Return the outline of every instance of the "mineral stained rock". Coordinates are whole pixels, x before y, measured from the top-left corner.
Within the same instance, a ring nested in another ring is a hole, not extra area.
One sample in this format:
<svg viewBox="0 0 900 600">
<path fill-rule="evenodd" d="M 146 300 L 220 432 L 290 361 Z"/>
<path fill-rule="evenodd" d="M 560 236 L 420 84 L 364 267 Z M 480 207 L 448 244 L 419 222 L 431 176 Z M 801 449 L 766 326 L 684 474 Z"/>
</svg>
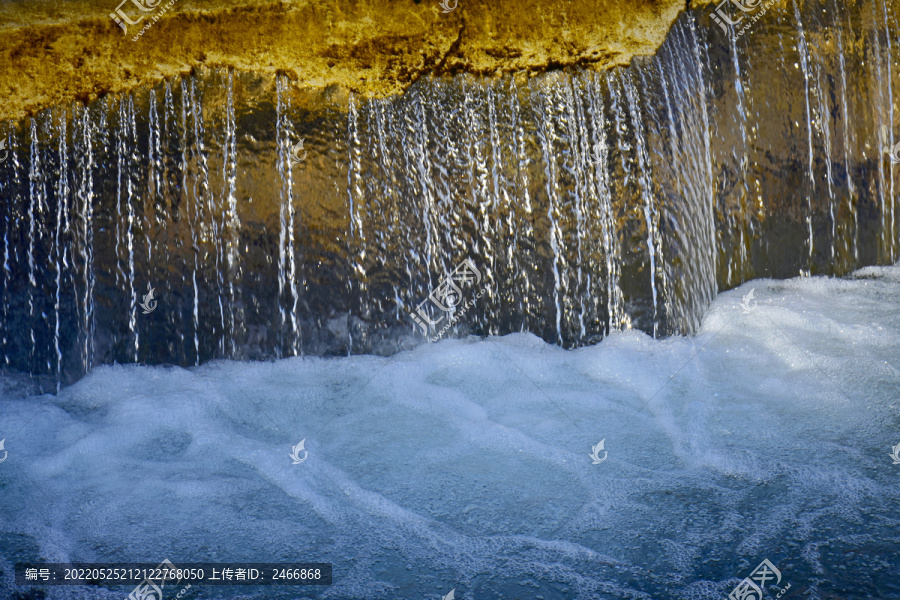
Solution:
<svg viewBox="0 0 900 600">
<path fill-rule="evenodd" d="M 136 362 L 192 365 L 216 358 L 252 359 L 309 354 L 393 353 L 438 335 L 499 335 L 526 330 L 567 348 L 591 344 L 618 330 L 637 328 L 655 336 L 694 334 L 715 294 L 754 279 L 847 274 L 863 265 L 892 264 L 900 258 L 900 187 L 891 158 L 900 142 L 898 0 L 734 1 L 681 11 L 658 48 L 633 56 L 625 68 L 607 68 L 627 54 L 576 65 L 586 45 L 553 51 L 546 36 L 519 26 L 517 39 L 541 39 L 542 49 L 513 58 L 493 56 L 469 39 L 513 39 L 495 12 L 466 5 L 432 15 L 435 29 L 457 19 L 447 50 L 415 71 L 389 52 L 415 38 L 391 19 L 398 38 L 359 35 L 328 59 L 354 77 L 326 79 L 306 61 L 266 60 L 213 64 L 210 41 L 186 44 L 186 31 L 213 32 L 226 27 L 200 13 L 167 13 L 134 42 L 117 38 L 122 49 L 141 48 L 128 62 L 117 55 L 103 64 L 152 64 L 191 45 L 205 63 L 184 59 L 187 74 L 161 77 L 93 101 L 82 84 L 69 103 L 59 96 L 65 77 L 45 78 L 48 109 L 4 124 L 0 177 L 0 366 L 48 378 L 52 386 L 73 381 L 99 364 Z M 291 41 L 271 46 L 249 36 L 228 36 L 261 55 L 323 36 L 308 23 L 366 23 L 364 10 L 299 20 L 288 6 L 268 29 L 297 21 Z M 480 291 L 466 289 L 462 302 L 478 301 L 464 316 L 430 300 L 465 258 L 478 267 Z M 272 9 L 231 7 L 243 15 L 242 30 L 261 31 L 251 15 Z M 122 32 L 110 17 L 101 15 L 102 41 Z M 132 36 L 141 32 L 132 0 L 127 0 Z M 153 289 L 160 306 L 149 312 L 139 308 Z M 168 31 L 167 18 L 182 19 L 178 37 Z M 150 58 L 156 39 L 174 36 Z M 597 31 L 568 12 L 568 22 Z M 4 78 L 24 86 L 27 76 Z"/>
<path fill-rule="evenodd" d="M 634 55 L 654 53 L 685 4 L 684 0 L 602 0 L 587 3 L 564 0 L 448 0 L 364 1 L 176 0 L 85 0 L 55 3 L 28 1 L 0 5 L 0 96 L 0 119 L 18 118 L 75 98 L 86 102 L 108 93 L 127 91 L 200 66 L 229 67 L 245 71 L 282 72 L 297 84 L 321 89 L 336 83 L 366 98 L 400 92 L 425 73 L 443 74 L 464 71 L 480 74 L 546 70 L 572 65 L 603 67 L 627 64 Z M 122 28 L 109 16 L 119 9 L 124 17 Z"/>
</svg>

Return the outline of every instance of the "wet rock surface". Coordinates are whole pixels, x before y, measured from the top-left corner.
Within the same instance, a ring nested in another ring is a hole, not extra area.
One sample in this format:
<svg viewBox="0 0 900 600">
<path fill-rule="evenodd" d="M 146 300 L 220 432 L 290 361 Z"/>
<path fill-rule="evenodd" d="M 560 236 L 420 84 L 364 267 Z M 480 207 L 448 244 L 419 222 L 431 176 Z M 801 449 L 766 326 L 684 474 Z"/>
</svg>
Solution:
<svg viewBox="0 0 900 600">
<path fill-rule="evenodd" d="M 368 98 L 401 92 L 422 75 L 465 72 L 488 75 L 520 71 L 536 71 L 578 65 L 600 67 L 626 64 L 636 54 L 652 54 L 661 43 L 685 2 L 673 0 L 607 0 L 589 3 L 539 0 L 447 1 L 450 12 L 444 12 L 438 0 L 391 2 L 384 0 L 349 1 L 175 0 L 89 0 L 63 3 L 28 2 L 4 3 L 0 10 L 0 95 L 0 119 L 23 116 L 60 103 L 75 100 L 89 101 L 109 93 L 117 93 L 160 82 L 161 78 L 187 74 L 197 67 L 225 67 L 268 74 L 285 73 L 295 84 L 321 89 L 335 84 Z M 110 16 L 120 6 L 127 34 Z M 150 22 L 152 26 L 134 42 L 135 36 Z"/>
<path fill-rule="evenodd" d="M 339 86 L 300 86 L 290 75 L 207 67 L 83 105 L 69 102 L 5 125 L 8 156 L 0 165 L 0 256 L 0 356 L 5 367 L 69 383 L 98 364 L 117 362 L 196 364 L 217 357 L 256 359 L 304 354 L 393 353 L 439 335 L 530 333 L 569 348 L 595 343 L 613 331 L 637 328 L 658 337 L 693 333 L 716 294 L 754 278 L 846 273 L 861 266 L 893 263 L 898 259 L 897 182 L 888 151 L 896 144 L 897 24 L 890 2 L 842 4 L 832 0 L 824 5 L 760 5 L 738 37 L 727 35 L 712 19 L 713 6 L 682 13 L 654 56 L 634 58 L 628 67 L 602 71 L 578 67 L 491 77 L 460 73 L 420 77 L 402 94 L 375 99 Z M 455 312 L 440 297 L 448 274 L 468 258 L 478 268 L 478 289 L 465 287 Z M 142 308 L 152 287 L 156 309 Z"/>
</svg>

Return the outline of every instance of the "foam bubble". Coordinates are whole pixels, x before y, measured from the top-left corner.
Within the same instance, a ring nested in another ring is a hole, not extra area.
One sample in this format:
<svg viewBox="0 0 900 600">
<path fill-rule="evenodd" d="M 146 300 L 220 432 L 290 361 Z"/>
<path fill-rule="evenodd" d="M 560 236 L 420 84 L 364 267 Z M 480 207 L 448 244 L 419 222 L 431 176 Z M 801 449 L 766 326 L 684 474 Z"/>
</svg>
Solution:
<svg viewBox="0 0 900 600">
<path fill-rule="evenodd" d="M 55 397 L 4 397 L 0 411 L 9 459 L 0 466 L 3 487 L 0 544 L 6 590 L 11 590 L 11 563 L 24 560 L 119 562 L 316 561 L 335 563 L 335 585 L 303 591 L 321 598 L 439 597 L 455 587 L 459 598 L 720 598 L 766 556 L 780 567 L 785 580 L 812 589 L 889 589 L 880 573 L 897 571 L 900 495 L 888 450 L 900 440 L 897 406 L 900 356 L 900 268 L 865 268 L 847 279 L 757 280 L 718 296 L 696 337 L 654 340 L 637 331 L 615 333 L 599 345 L 568 352 L 524 333 L 483 340 L 446 340 L 391 357 L 295 358 L 269 363 L 217 362 L 190 369 L 117 365 L 102 367 Z M 294 589 L 235 590 L 206 586 L 208 597 L 295 598 Z M 121 597 L 120 592 L 46 587 L 47 598 Z M 308 459 L 295 466 L 288 453 L 303 438 Z M 588 453 L 603 439 L 608 458 L 595 466 Z M 753 288 L 749 313 L 740 305 Z"/>
</svg>

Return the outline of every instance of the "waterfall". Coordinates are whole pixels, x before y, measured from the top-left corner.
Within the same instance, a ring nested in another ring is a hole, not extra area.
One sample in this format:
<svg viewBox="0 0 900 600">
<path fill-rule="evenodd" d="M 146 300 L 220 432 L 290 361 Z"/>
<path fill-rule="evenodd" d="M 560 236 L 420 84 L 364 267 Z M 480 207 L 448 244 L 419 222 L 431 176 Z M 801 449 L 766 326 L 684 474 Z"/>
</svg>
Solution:
<svg viewBox="0 0 900 600">
<path fill-rule="evenodd" d="M 286 81 L 283 76 L 277 79 L 277 113 L 276 146 L 278 151 L 277 166 L 281 184 L 278 277 L 279 287 L 278 304 L 281 320 L 279 329 L 283 337 L 279 344 L 277 355 L 281 356 L 285 346 L 289 348 L 289 355 L 298 355 L 300 346 L 297 312 L 298 299 L 295 252 L 295 212 L 292 179 L 293 164 L 291 149 L 293 145 L 290 140 L 292 133 L 291 125 L 287 115 L 290 106 L 285 97 Z M 289 304 L 289 308 L 285 309 L 285 304 Z"/>
<path fill-rule="evenodd" d="M 73 131 L 73 147 L 75 154 L 77 171 L 80 176 L 76 204 L 80 222 L 79 245 L 83 286 L 80 311 L 82 318 L 78 333 L 82 341 L 81 368 L 85 373 L 91 369 L 93 362 L 94 302 L 94 287 L 95 283 L 93 257 L 93 205 L 94 201 L 92 172 L 94 167 L 92 138 L 91 137 L 92 127 L 89 110 L 81 110 L 81 119 L 74 122 L 78 129 Z"/>
<path fill-rule="evenodd" d="M 352 265 L 348 279 L 348 287 L 349 297 L 356 298 L 361 304 L 366 290 L 364 265 L 365 257 L 364 249 L 366 241 L 360 216 L 361 210 L 356 201 L 362 197 L 362 189 L 360 185 L 360 170 L 361 156 L 358 117 L 354 98 L 351 94 L 349 99 L 348 118 L 349 157 L 348 180 L 349 212 L 349 245 L 348 252 L 351 256 Z M 348 353 L 352 353 L 354 347 L 353 328 L 348 322 Z M 348 310 L 348 317 L 353 313 Z"/>
<path fill-rule="evenodd" d="M 12 221 L 10 210 L 4 215 L 3 228 L 3 293 L 0 297 L 0 311 L 2 311 L 2 318 L 0 318 L 0 326 L 2 333 L 0 339 L 3 352 L 3 366 L 8 367 L 10 361 L 8 352 L 9 338 L 11 327 L 9 320 L 9 293 L 11 281 L 13 275 L 10 265 L 11 252 L 10 237 L 10 232 Z M 6 185 L 0 181 L 0 194 L 6 196 Z M 8 145 L 11 137 L 7 134 L 5 140 Z M 16 162 L 14 150 L 12 156 L 12 163 Z"/>
<path fill-rule="evenodd" d="M 225 183 L 222 194 L 225 199 L 226 212 L 224 220 L 223 251 L 227 268 L 228 290 L 228 318 L 227 325 L 223 325 L 223 333 L 230 332 L 229 356 L 233 357 L 237 355 L 237 341 L 239 324 L 243 322 L 243 315 L 239 308 L 239 293 L 241 288 L 240 245 L 240 232 L 241 226 L 238 210 L 236 187 L 238 173 L 237 166 L 236 135 L 233 74 L 229 71 L 227 75 L 227 96 L 225 133 L 223 145 L 224 162 L 222 178 Z"/>
<path fill-rule="evenodd" d="M 729 261 L 728 281 L 735 284 L 744 282 L 747 257 L 747 241 L 748 213 L 747 198 L 749 191 L 747 184 L 748 172 L 748 157 L 749 151 L 747 129 L 747 114 L 745 93 L 736 38 L 732 36 L 730 40 L 732 63 L 734 70 L 734 86 L 736 98 L 735 110 L 737 114 L 740 137 L 739 151 L 737 181 L 739 201 L 739 207 L 735 227 L 738 231 L 736 243 L 737 249 L 737 263 Z M 733 269 L 737 269 L 738 273 L 734 274 Z"/>
<path fill-rule="evenodd" d="M 803 77 L 806 126 L 808 149 L 807 173 L 809 178 L 809 188 L 807 192 L 807 200 L 808 212 L 806 218 L 808 229 L 808 240 L 807 247 L 809 259 L 809 269 L 801 270 L 801 274 L 810 275 L 812 270 L 814 248 L 813 227 L 813 196 L 815 192 L 815 183 L 813 149 L 813 117 L 810 106 L 810 82 L 809 51 L 806 40 L 806 35 L 803 26 L 801 14 L 796 0 L 792 0 L 798 35 L 797 48 Z"/>
<path fill-rule="evenodd" d="M 53 252 L 56 275 L 55 281 L 54 314 L 54 331 L 53 342 L 56 361 L 54 372 L 57 382 L 57 393 L 60 389 L 63 356 L 60 345 L 61 296 L 62 292 L 63 278 L 69 276 L 68 251 L 68 245 L 65 237 L 69 231 L 69 212 L 68 159 L 66 126 L 67 122 L 65 110 L 60 116 L 58 134 L 59 143 L 58 166 L 59 179 L 56 187 L 57 207 L 55 234 L 53 242 Z"/>
<path fill-rule="evenodd" d="M 879 113 L 880 120 L 886 117 L 887 124 L 881 122 L 880 130 L 883 137 L 883 147 L 892 148 L 894 144 L 893 127 L 893 115 L 891 57 L 891 29 L 888 23 L 887 8 L 884 0 L 880 1 L 880 9 L 883 15 L 884 33 L 884 44 L 886 51 L 882 51 L 880 38 L 881 34 L 876 25 L 874 34 L 876 53 L 875 61 L 879 83 L 878 88 L 882 103 L 887 107 L 887 114 Z M 885 259 L 889 261 L 897 257 L 897 243 L 895 219 L 894 194 L 894 175 L 891 169 L 888 175 L 890 182 L 886 181 L 885 168 L 885 162 L 881 161 L 879 174 L 882 188 L 881 196 L 882 204 L 882 230 L 884 237 L 884 251 Z M 872 10 L 877 10 L 879 6 L 876 4 Z M 874 14 L 873 19 L 880 18 Z"/>
<path fill-rule="evenodd" d="M 715 294 L 752 278 L 817 274 L 841 275 L 862 265 L 892 263 L 900 253 L 893 172 L 884 152 L 894 144 L 892 64 L 898 57 L 885 2 L 851 7 L 831 0 L 825 12 L 794 0 L 784 11 L 772 10 L 736 38 L 709 24 L 707 8 L 682 13 L 656 54 L 602 73 L 577 68 L 489 77 L 420 77 L 403 95 L 371 99 L 338 89 L 310 90 L 293 85 L 286 76 L 202 68 L 189 75 L 82 105 L 55 107 L 6 126 L 10 157 L 0 163 L 2 254 L 0 333 L 2 367 L 52 379 L 52 387 L 72 381 L 98 364 L 117 362 L 196 364 L 217 357 L 243 359 L 315 354 L 390 353 L 417 345 L 446 327 L 446 335 L 531 333 L 568 348 L 597 342 L 613 331 L 636 327 L 656 337 L 694 333 Z M 448 276 L 466 259 L 477 268 L 479 292 L 461 284 L 459 303 L 442 310 L 433 301 L 448 288 Z M 151 312 L 140 307 L 151 286 L 159 303 Z"/>
<path fill-rule="evenodd" d="M 833 0 L 830 10 L 832 17 L 832 28 L 834 32 L 838 59 L 838 72 L 841 84 L 840 99 L 841 105 L 842 137 L 844 156 L 845 177 L 847 186 L 847 200 L 846 209 L 840 210 L 838 214 L 847 214 L 852 215 L 853 225 L 850 231 L 838 227 L 835 232 L 835 246 L 839 237 L 847 240 L 852 249 L 852 261 L 845 257 L 841 262 L 846 265 L 850 261 L 855 264 L 859 260 L 857 239 L 858 225 L 855 207 L 853 203 L 854 191 L 852 174 L 849 168 L 850 162 L 850 114 L 848 108 L 848 82 L 847 67 L 844 55 L 844 45 L 843 41 L 844 29 L 843 25 L 840 21 L 841 13 L 838 9 L 837 0 Z M 847 31 L 851 33 L 850 28 L 849 14 L 847 14 Z"/>
<path fill-rule="evenodd" d="M 31 155 L 29 175 L 30 188 L 28 245 L 28 278 L 30 285 L 28 292 L 29 320 L 29 327 L 31 346 L 29 361 L 29 368 L 36 368 L 35 360 L 37 349 L 37 342 L 35 328 L 36 315 L 35 303 L 40 300 L 40 295 L 36 295 L 38 286 L 35 254 L 37 250 L 36 244 L 42 241 L 42 228 L 39 218 L 44 212 L 45 197 L 44 182 L 40 147 L 38 140 L 38 129 L 36 119 L 30 119 L 31 145 Z"/>
<path fill-rule="evenodd" d="M 643 121 L 637 97 L 637 91 L 632 80 L 628 78 L 625 82 L 624 87 L 635 140 L 635 149 L 646 231 L 647 231 L 646 246 L 649 257 L 649 275 L 653 314 L 653 334 L 656 338 L 658 326 L 658 302 L 657 279 L 661 279 L 662 291 L 665 291 L 665 272 L 657 269 L 658 261 L 662 261 L 662 251 L 661 240 L 658 232 L 659 226 L 658 217 L 653 196 L 652 184 L 653 178 L 649 159 L 646 148 L 647 144 L 643 129 Z"/>
<path fill-rule="evenodd" d="M 120 275 L 122 288 L 126 296 L 133 300 L 129 303 L 128 316 L 128 331 L 133 341 L 133 361 L 138 361 L 139 347 L 139 332 L 137 324 L 137 304 L 135 300 L 135 246 L 134 231 L 135 227 L 134 198 L 136 186 L 133 181 L 132 164 L 139 160 L 135 152 L 136 137 L 136 124 L 134 118 L 134 107 L 133 98 L 124 98 L 119 102 L 116 152 L 117 156 L 116 225 L 116 245 L 117 285 Z"/>
<path fill-rule="evenodd" d="M 563 340 L 561 323 L 562 315 L 561 296 L 566 292 L 563 288 L 563 279 L 560 270 L 560 241 L 561 235 L 558 215 L 560 202 L 558 195 L 557 154 L 553 148 L 554 134 L 550 129 L 551 107 L 544 104 L 542 94 L 537 94 L 536 110 L 537 130 L 545 165 L 544 176 L 547 196 L 549 200 L 547 209 L 550 226 L 550 245 L 554 256 L 550 266 L 552 271 L 554 284 L 553 291 L 554 316 L 556 339 L 560 344 Z"/>
</svg>

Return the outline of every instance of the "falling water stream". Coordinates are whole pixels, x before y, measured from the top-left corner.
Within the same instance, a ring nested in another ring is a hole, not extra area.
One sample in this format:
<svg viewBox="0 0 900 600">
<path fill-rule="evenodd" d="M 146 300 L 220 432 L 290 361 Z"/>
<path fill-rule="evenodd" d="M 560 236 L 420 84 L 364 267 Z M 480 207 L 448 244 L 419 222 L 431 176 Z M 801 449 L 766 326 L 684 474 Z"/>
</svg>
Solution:
<svg viewBox="0 0 900 600">
<path fill-rule="evenodd" d="M 568 348 L 595 343 L 614 330 L 636 327 L 656 337 L 693 333 L 715 294 L 753 278 L 845 273 L 861 265 L 893 263 L 899 252 L 893 172 L 884 151 L 894 144 L 895 18 L 882 2 L 848 6 L 831 0 L 823 7 L 797 2 L 758 21 L 738 40 L 724 34 L 702 10 L 683 13 L 654 57 L 635 57 L 630 67 L 600 73 L 575 69 L 497 77 L 422 78 L 401 96 L 369 100 L 337 89 L 299 90 L 287 77 L 211 69 L 91 103 L 54 107 L 23 121 L 3 124 L 10 155 L 0 166 L 2 273 L 0 280 L 0 356 L 5 369 L 27 372 L 54 387 L 73 381 L 98 364 L 117 362 L 196 364 L 215 357 L 250 359 L 308 354 L 389 353 L 424 342 L 426 335 L 410 316 L 463 260 L 470 259 L 487 291 L 466 312 L 455 306 L 449 335 L 531 332 Z"/>
</svg>

